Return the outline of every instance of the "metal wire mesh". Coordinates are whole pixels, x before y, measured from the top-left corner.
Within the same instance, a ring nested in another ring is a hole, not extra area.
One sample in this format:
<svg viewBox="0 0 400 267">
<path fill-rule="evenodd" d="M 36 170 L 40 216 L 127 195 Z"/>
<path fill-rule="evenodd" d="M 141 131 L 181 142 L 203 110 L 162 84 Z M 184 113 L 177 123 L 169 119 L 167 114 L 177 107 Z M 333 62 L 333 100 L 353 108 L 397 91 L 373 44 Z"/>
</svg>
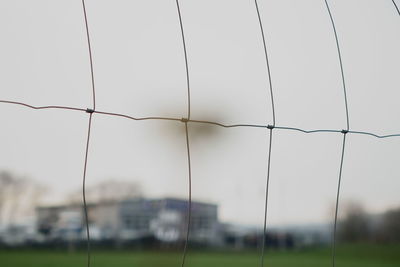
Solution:
<svg viewBox="0 0 400 267">
<path fill-rule="evenodd" d="M 187 153 L 188 179 L 188 199 L 187 222 L 187 230 L 183 249 L 181 267 L 185 265 L 189 241 L 191 221 L 192 183 L 189 124 L 208 124 L 224 128 L 235 128 L 239 127 L 254 128 L 265 128 L 269 138 L 267 169 L 265 187 L 265 202 L 264 213 L 263 236 L 260 265 L 264 267 L 268 211 L 268 199 L 269 187 L 273 138 L 273 132 L 278 130 L 283 131 L 297 131 L 305 134 L 322 133 L 341 134 L 343 137 L 341 147 L 341 153 L 336 194 L 335 212 L 333 221 L 332 256 L 332 266 L 335 267 L 336 251 L 336 235 L 342 176 L 345 152 L 346 138 L 347 134 L 356 135 L 366 135 L 380 139 L 389 138 L 400 137 L 400 133 L 396 133 L 385 135 L 381 135 L 371 132 L 350 130 L 350 127 L 345 75 L 342 58 L 339 39 L 335 24 L 334 17 L 331 11 L 328 1 L 324 0 L 327 12 L 328 13 L 335 39 L 340 70 L 343 90 L 343 97 L 345 105 L 346 123 L 346 129 L 307 129 L 285 126 L 280 126 L 276 124 L 276 117 L 271 73 L 270 68 L 271 68 L 268 56 L 267 42 L 259 7 L 257 0 L 254 0 L 255 7 L 262 39 L 264 51 L 268 83 L 267 89 L 270 94 L 273 120 L 271 125 L 267 124 L 225 124 L 217 121 L 197 120 L 191 119 L 189 67 L 182 15 L 179 0 L 176 0 L 176 6 L 179 20 L 185 64 L 187 91 L 187 114 L 185 118 L 163 117 L 135 117 L 130 115 L 98 110 L 96 108 L 96 97 L 95 78 L 88 20 L 85 0 L 82 0 L 82 9 L 84 16 L 84 22 L 86 33 L 91 78 L 92 108 L 82 108 L 66 106 L 36 106 L 26 103 L 15 101 L 0 99 L 0 103 L 4 104 L 17 105 L 35 110 L 49 110 L 58 109 L 88 113 L 87 133 L 82 180 L 82 194 L 87 240 L 87 267 L 91 265 L 90 243 L 91 245 L 85 187 L 86 183 L 86 174 L 89 156 L 89 147 L 91 136 L 91 128 L 93 117 L 102 115 L 104 116 L 121 117 L 127 119 L 136 121 L 149 120 L 161 120 L 183 122 L 185 130 L 185 138 Z M 399 8 L 394 0 L 392 0 L 393 6 L 400 17 Z"/>
</svg>

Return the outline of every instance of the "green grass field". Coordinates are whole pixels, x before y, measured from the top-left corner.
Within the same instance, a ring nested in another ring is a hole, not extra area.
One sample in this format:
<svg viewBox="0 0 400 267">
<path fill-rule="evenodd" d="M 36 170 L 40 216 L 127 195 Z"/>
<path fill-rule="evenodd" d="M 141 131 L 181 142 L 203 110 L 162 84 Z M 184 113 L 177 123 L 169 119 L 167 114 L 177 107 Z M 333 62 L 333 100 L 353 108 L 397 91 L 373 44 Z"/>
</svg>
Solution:
<svg viewBox="0 0 400 267">
<path fill-rule="evenodd" d="M 347 245 L 338 247 L 337 255 L 336 266 L 341 267 L 400 267 L 400 245 L 387 245 L 383 246 L 369 245 Z M 131 252 L 101 251 L 95 250 L 92 254 L 92 267 L 175 267 L 180 266 L 181 253 L 153 252 Z M 86 257 L 85 253 L 72 253 L 44 251 L 17 251 L 0 251 L 0 266 L 5 267 L 64 267 L 68 266 L 75 267 L 80 266 L 84 267 L 86 263 Z M 331 266 L 331 252 L 329 248 L 324 249 L 312 249 L 286 252 L 282 251 L 268 252 L 265 257 L 265 266 L 270 267 L 326 267 Z M 253 252 L 201 252 L 189 251 L 186 266 L 195 267 L 238 267 L 259 266 L 260 258 L 259 253 Z"/>
</svg>

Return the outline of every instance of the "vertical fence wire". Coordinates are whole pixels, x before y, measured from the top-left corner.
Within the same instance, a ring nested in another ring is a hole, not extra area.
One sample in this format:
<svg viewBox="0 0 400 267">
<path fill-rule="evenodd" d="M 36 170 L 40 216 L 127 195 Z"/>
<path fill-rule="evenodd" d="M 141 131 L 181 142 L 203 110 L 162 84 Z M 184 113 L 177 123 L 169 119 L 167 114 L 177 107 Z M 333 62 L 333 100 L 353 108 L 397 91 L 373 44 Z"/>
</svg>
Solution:
<svg viewBox="0 0 400 267">
<path fill-rule="evenodd" d="M 339 61 L 344 98 L 346 115 L 346 130 L 319 129 L 313 130 L 307 130 L 291 127 L 276 126 L 275 109 L 271 74 L 265 35 L 259 8 L 257 0 L 254 0 L 257 15 L 262 38 L 271 99 L 273 125 L 236 124 L 228 125 L 219 122 L 207 121 L 191 120 L 190 87 L 188 60 L 183 24 L 179 2 L 179 0 L 176 0 L 176 4 L 179 20 L 182 39 L 186 73 L 187 95 L 187 118 L 177 119 L 178 118 L 150 117 L 138 118 L 122 114 L 98 111 L 96 109 L 96 94 L 92 52 L 86 8 L 85 0 L 82 0 L 82 5 L 84 17 L 89 58 L 92 93 L 92 108 L 82 109 L 82 108 L 59 106 L 35 106 L 20 102 L 5 100 L 0 100 L 0 103 L 19 105 L 38 110 L 47 109 L 58 109 L 71 110 L 85 112 L 89 114 L 83 171 L 82 186 L 83 208 L 86 227 L 87 245 L 87 266 L 90 267 L 91 261 L 91 245 L 89 223 L 89 218 L 86 195 L 86 181 L 89 151 L 93 114 L 96 113 L 106 115 L 121 117 L 134 120 L 161 120 L 180 121 L 184 123 L 187 158 L 188 174 L 188 195 L 187 226 L 181 266 L 184 267 L 187 253 L 191 225 L 192 187 L 192 175 L 189 130 L 188 123 L 207 123 L 227 128 L 236 127 L 259 127 L 269 129 L 269 143 L 267 165 L 267 171 L 265 189 L 265 202 L 264 213 L 263 236 L 261 259 L 261 267 L 264 267 L 264 258 L 266 242 L 268 200 L 270 176 L 273 133 L 273 129 L 277 129 L 293 131 L 299 131 L 307 134 L 324 132 L 333 133 L 343 133 L 340 163 L 336 196 L 335 211 L 332 238 L 332 266 L 335 267 L 337 237 L 337 226 L 342 176 L 347 133 L 367 135 L 378 138 L 400 137 L 400 134 L 380 135 L 373 133 L 361 131 L 351 131 L 350 127 L 348 105 L 344 70 L 338 36 L 333 16 L 329 5 L 328 0 L 324 0 L 334 34 Z M 400 16 L 400 11 L 395 1 L 391 1 Z"/>
<path fill-rule="evenodd" d="M 339 202 L 341 186 L 342 174 L 344 157 L 345 153 L 346 137 L 347 133 L 343 131 L 343 136 L 341 154 L 340 165 L 339 170 L 338 183 L 336 195 L 335 213 L 334 218 L 333 232 L 332 241 L 332 266 L 335 267 L 336 251 L 336 247 L 337 239 L 336 241 L 337 235 L 337 223 L 339 206 Z"/>
<path fill-rule="evenodd" d="M 86 181 L 87 167 L 89 148 L 91 133 L 91 129 L 93 114 L 96 109 L 96 94 L 94 73 L 93 62 L 92 50 L 91 46 L 89 28 L 85 0 L 82 0 L 82 6 L 85 24 L 86 35 L 87 41 L 89 60 L 91 80 L 92 94 L 92 109 L 88 108 L 85 112 L 89 113 L 88 129 L 87 140 L 86 144 L 84 166 L 82 187 L 83 207 L 84 212 L 86 229 L 87 243 L 87 267 L 90 267 L 91 259 L 91 244 L 89 224 L 88 209 L 86 197 Z"/>
<path fill-rule="evenodd" d="M 191 220 L 192 192 L 192 176 L 191 161 L 190 144 L 189 135 L 188 122 L 186 121 L 184 122 L 185 126 L 186 148 L 187 152 L 187 156 L 188 176 L 188 196 L 187 217 L 187 227 L 186 231 L 185 242 L 182 257 L 181 267 L 184 267 L 186 260 L 187 251 L 188 247 L 190 231 L 191 224 Z"/>
<path fill-rule="evenodd" d="M 269 143 L 267 165 L 267 171 L 265 189 L 264 217 L 263 226 L 263 234 L 261 248 L 261 257 L 260 261 L 261 267 L 265 266 L 264 265 L 265 249 L 266 245 L 267 225 L 268 203 L 269 190 L 270 170 L 271 157 L 272 147 L 272 140 L 273 130 L 275 126 L 276 122 L 275 106 L 274 102 L 272 80 L 268 52 L 264 30 L 259 8 L 257 0 L 254 0 L 255 7 L 259 24 L 259 29 L 261 34 L 265 59 L 267 74 L 269 85 L 270 96 L 271 98 L 272 116 L 273 124 L 266 127 L 269 129 Z"/>
<path fill-rule="evenodd" d="M 186 260 L 187 253 L 190 234 L 191 223 L 191 219 L 192 193 L 192 180 L 191 161 L 190 150 L 189 137 L 188 122 L 191 117 L 191 109 L 190 86 L 190 81 L 188 60 L 187 53 L 186 43 L 183 23 L 179 0 L 176 0 L 176 4 L 181 34 L 184 55 L 186 75 L 187 93 L 187 117 L 180 120 L 185 124 L 185 132 L 187 152 L 188 179 L 188 197 L 187 218 L 186 233 L 182 255 L 182 259 L 181 266 L 184 267 Z"/>
<path fill-rule="evenodd" d="M 346 115 L 346 130 L 349 131 L 350 129 L 349 115 L 348 106 L 347 95 L 345 78 L 343 65 L 341 51 L 338 37 L 336 27 L 332 13 L 330 7 L 328 3 L 328 0 L 323 0 L 325 1 L 325 5 L 329 15 L 330 20 L 334 34 L 339 62 L 341 75 L 343 91 L 344 95 L 344 99 Z"/>
<path fill-rule="evenodd" d="M 400 16 L 400 11 L 397 4 L 396 4 L 395 0 L 392 0 L 392 2 L 399 16 Z"/>
<path fill-rule="evenodd" d="M 89 219 L 87 206 L 86 191 L 86 182 L 87 166 L 88 160 L 89 148 L 91 133 L 92 118 L 93 114 L 91 112 L 89 116 L 87 135 L 85 153 L 84 163 L 83 176 L 82 189 L 83 203 L 83 207 L 85 222 L 86 227 L 87 245 L 87 267 L 89 267 L 91 262 L 91 244 L 90 240 Z"/>
<path fill-rule="evenodd" d="M 267 72 L 268 78 L 270 95 L 271 99 L 272 110 L 273 124 L 271 125 L 275 126 L 276 122 L 275 119 L 275 109 L 273 93 L 272 79 L 271 75 L 269 59 L 268 52 L 266 44 L 266 40 L 261 17 L 257 0 L 254 1 L 258 19 L 259 25 L 260 30 L 262 38 L 264 52 L 266 65 Z"/>
<path fill-rule="evenodd" d="M 176 0 L 176 5 L 179 19 L 183 48 L 185 63 L 186 76 L 187 90 L 187 119 L 190 120 L 191 110 L 190 91 L 190 84 L 189 69 L 187 53 L 185 37 L 183 24 L 179 0 Z"/>
<path fill-rule="evenodd" d="M 86 34 L 88 50 L 90 66 L 91 83 L 92 89 L 92 100 L 93 104 L 92 109 L 95 110 L 96 108 L 96 103 L 95 82 L 94 73 L 93 60 L 91 44 L 90 39 L 89 27 L 88 22 L 86 9 L 85 0 L 82 0 L 82 5 L 85 23 Z"/>
<path fill-rule="evenodd" d="M 267 220 L 268 203 L 269 187 L 271 158 L 272 146 L 272 141 L 273 129 L 271 126 L 269 133 L 269 145 L 268 154 L 267 169 L 267 173 L 265 189 L 265 197 L 264 216 L 263 231 L 262 244 L 261 263 L 261 267 L 265 266 L 264 265 L 264 260 L 266 241 Z"/>
<path fill-rule="evenodd" d="M 340 68 L 344 97 L 346 117 L 346 130 L 342 130 L 343 138 L 341 156 L 341 161 L 339 171 L 338 185 L 336 195 L 335 211 L 334 220 L 333 230 L 332 245 L 332 266 L 335 267 L 336 252 L 337 238 L 337 226 L 338 214 L 340 195 L 342 174 L 343 162 L 345 152 L 346 136 L 350 129 L 349 116 L 347 96 L 345 77 L 339 40 L 335 23 L 328 1 L 329 0 L 324 0 L 327 11 L 328 12 L 335 39 Z"/>
</svg>

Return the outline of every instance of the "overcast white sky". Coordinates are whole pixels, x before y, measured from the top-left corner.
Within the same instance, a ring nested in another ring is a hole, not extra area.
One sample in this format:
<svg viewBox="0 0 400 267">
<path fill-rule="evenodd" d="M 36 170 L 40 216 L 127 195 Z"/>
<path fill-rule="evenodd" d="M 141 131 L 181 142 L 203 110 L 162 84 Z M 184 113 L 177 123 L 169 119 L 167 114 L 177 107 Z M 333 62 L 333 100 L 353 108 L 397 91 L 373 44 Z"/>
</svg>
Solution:
<svg viewBox="0 0 400 267">
<path fill-rule="evenodd" d="M 184 57 L 175 0 L 86 0 L 93 52 L 98 110 L 123 113 L 133 116 L 171 116 L 180 118 L 186 115 L 186 87 Z M 211 119 L 227 123 L 272 124 L 271 104 L 261 38 L 253 0 L 181 0 L 181 8 L 187 43 L 191 83 L 192 119 Z M 0 99 L 21 101 L 34 105 L 60 105 L 84 108 L 91 107 L 90 73 L 84 24 L 81 2 L 68 0 L 1 0 L 0 5 Z M 344 100 L 334 36 L 323 0 L 270 0 L 259 2 L 268 46 L 276 108 L 276 125 L 306 128 L 342 129 L 346 127 Z M 400 113 L 400 18 L 390 0 L 330 0 L 340 40 L 347 86 L 351 130 L 371 131 L 380 134 L 400 133 L 399 117 Z M 148 196 L 187 197 L 187 166 L 183 123 L 175 122 L 143 121 L 138 122 L 95 114 L 94 117 L 87 180 L 89 186 L 105 179 L 119 179 L 139 182 Z M 81 184 L 88 115 L 80 112 L 55 110 L 34 111 L 20 106 L 0 104 L 0 169 L 27 176 L 47 185 L 52 191 L 46 202 L 60 202 L 65 194 L 79 188 Z M 219 203 L 221 220 L 262 225 L 268 142 L 268 130 L 246 128 L 203 131 L 190 125 L 193 172 L 193 194 L 195 199 Z M 309 135 L 296 132 L 274 130 L 270 191 L 269 220 L 271 224 L 323 222 L 332 220 L 341 149 L 342 134 L 325 133 Z M 378 212 L 400 205 L 400 169 L 399 162 L 400 138 L 378 139 L 366 136 L 349 135 L 343 171 L 342 200 L 360 200 L 370 212 Z"/>
</svg>

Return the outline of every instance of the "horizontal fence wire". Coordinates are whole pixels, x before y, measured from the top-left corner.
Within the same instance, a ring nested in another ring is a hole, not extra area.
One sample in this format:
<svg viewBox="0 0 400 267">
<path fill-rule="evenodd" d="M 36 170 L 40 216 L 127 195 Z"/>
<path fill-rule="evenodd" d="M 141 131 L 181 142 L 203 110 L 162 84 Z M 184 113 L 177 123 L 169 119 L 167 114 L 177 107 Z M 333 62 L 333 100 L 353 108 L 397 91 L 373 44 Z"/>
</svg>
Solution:
<svg viewBox="0 0 400 267">
<path fill-rule="evenodd" d="M 145 121 L 149 120 L 164 121 L 171 121 L 184 123 L 188 174 L 188 202 L 186 232 L 183 249 L 181 266 L 184 267 L 188 248 L 191 223 L 192 183 L 191 157 L 189 131 L 188 124 L 206 124 L 226 128 L 260 128 L 269 129 L 269 139 L 265 191 L 264 221 L 263 228 L 263 241 L 261 255 L 261 267 L 264 267 L 264 258 L 266 242 L 268 199 L 271 162 L 272 142 L 273 130 L 290 131 L 300 132 L 305 134 L 326 133 L 343 134 L 337 189 L 333 229 L 332 252 L 332 266 L 335 267 L 336 249 L 336 233 L 340 196 L 344 158 L 345 154 L 346 136 L 349 134 L 356 135 L 365 135 L 381 139 L 400 137 L 400 133 L 394 133 L 385 135 L 381 135 L 372 132 L 351 130 L 350 127 L 347 96 L 345 78 L 342 58 L 336 26 L 328 1 L 324 0 L 334 34 L 339 62 L 343 90 L 346 119 L 346 129 L 314 129 L 310 130 L 294 127 L 276 125 L 276 118 L 271 73 L 265 34 L 257 0 L 254 1 L 260 31 L 262 38 L 272 111 L 272 125 L 254 124 L 247 123 L 235 124 L 227 124 L 215 121 L 191 119 L 190 82 L 188 58 L 181 10 L 179 0 L 176 0 L 176 6 L 178 15 L 181 34 L 185 64 L 187 91 L 187 116 L 182 118 L 166 117 L 160 116 L 136 117 L 126 114 L 96 110 L 96 97 L 95 80 L 93 59 L 85 0 L 82 0 L 82 5 L 86 34 L 90 69 L 92 100 L 92 108 L 81 108 L 55 105 L 39 106 L 17 101 L 0 99 L 0 103 L 20 106 L 35 110 L 56 110 L 77 111 L 89 114 L 87 130 L 82 185 L 83 209 L 85 219 L 87 240 L 87 266 L 90 267 L 91 262 L 89 221 L 89 217 L 86 200 L 86 180 L 92 122 L 94 114 L 106 116 L 117 117 L 137 121 Z M 391 0 L 398 14 L 400 15 L 399 9 L 395 1 Z"/>
<path fill-rule="evenodd" d="M 190 119 L 169 117 L 158 116 L 142 117 L 135 117 L 127 114 L 117 113 L 95 110 L 92 114 L 97 114 L 104 115 L 112 117 L 119 117 L 135 121 L 157 120 L 164 121 L 186 122 L 196 124 L 208 124 L 221 127 L 222 128 L 263 128 L 267 129 L 273 126 L 272 125 L 262 124 L 248 124 L 244 123 L 240 124 L 228 124 L 215 121 L 201 120 Z M 90 112 L 90 109 L 84 108 L 80 108 L 65 106 L 36 106 L 22 102 L 13 101 L 5 100 L 0 100 L 0 103 L 18 105 L 30 108 L 36 110 L 55 109 L 62 110 L 66 110 L 79 111 L 83 113 L 87 113 Z M 312 130 L 294 127 L 280 126 L 277 125 L 273 128 L 277 130 L 290 131 L 294 131 L 301 132 L 306 134 L 323 133 L 342 133 L 347 130 L 339 129 L 312 129 Z M 350 130 L 346 133 L 357 135 L 367 135 L 373 137 L 382 139 L 387 138 L 400 137 L 400 133 L 394 133 L 385 135 L 381 135 L 373 132 L 363 131 L 358 131 Z"/>
</svg>

